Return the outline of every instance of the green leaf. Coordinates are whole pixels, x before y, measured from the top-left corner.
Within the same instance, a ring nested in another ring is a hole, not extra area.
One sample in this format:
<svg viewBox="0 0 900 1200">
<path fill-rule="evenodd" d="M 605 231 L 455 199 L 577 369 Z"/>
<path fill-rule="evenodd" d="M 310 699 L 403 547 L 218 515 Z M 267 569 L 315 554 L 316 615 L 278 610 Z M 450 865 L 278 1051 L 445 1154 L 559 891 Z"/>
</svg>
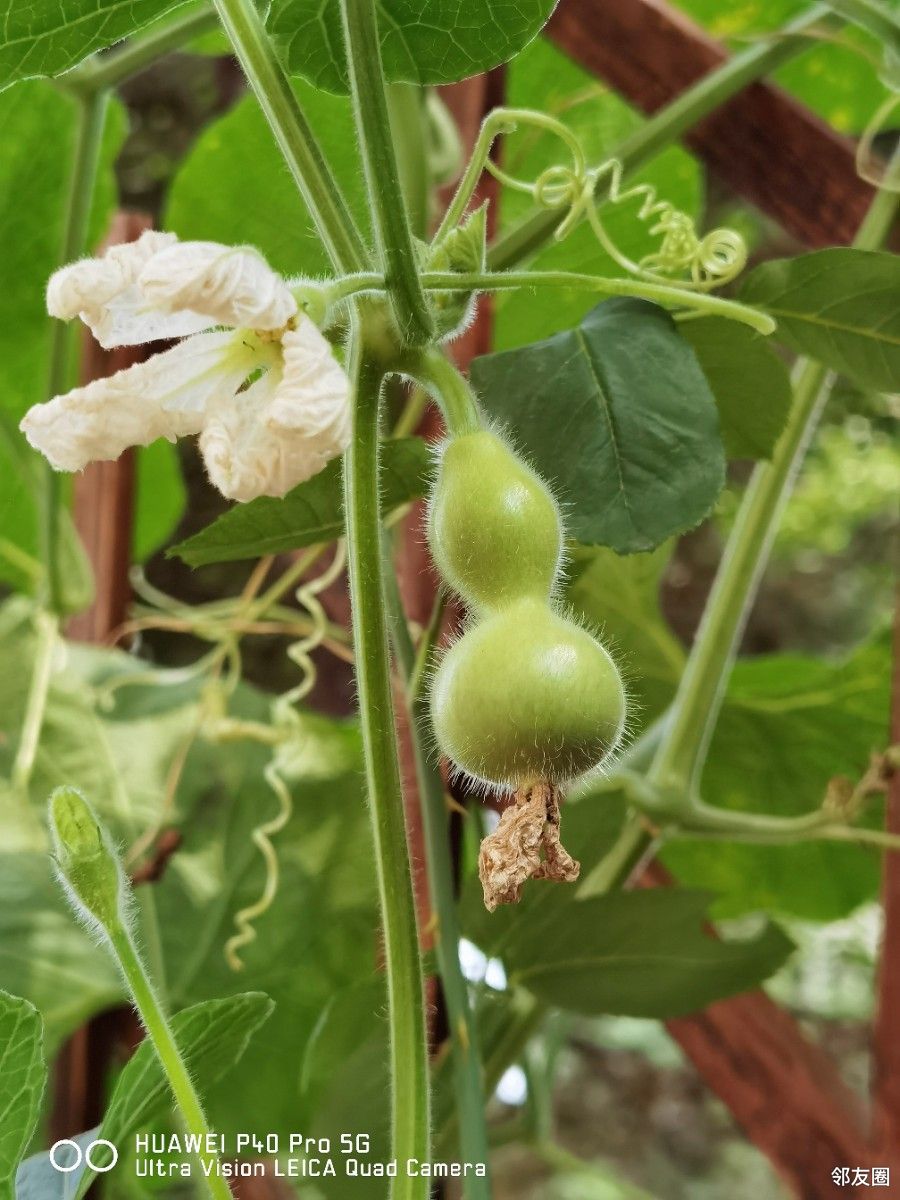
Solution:
<svg viewBox="0 0 900 1200">
<path fill-rule="evenodd" d="M 506 83 L 506 104 L 548 113 L 568 127 L 578 139 L 590 164 L 599 164 L 609 157 L 612 149 L 641 127 L 643 119 L 611 90 L 541 36 L 509 64 Z M 528 344 L 564 330 L 572 329 L 596 303 L 596 297 L 587 292 L 553 287 L 503 292 L 494 297 L 493 349 L 502 350 Z M 653 186 L 660 197 L 694 218 L 701 209 L 701 174 L 695 159 L 679 146 L 669 146 L 634 177 L 633 183 Z M 603 248 L 586 222 L 582 222 L 560 242 L 553 240 L 528 264 L 533 269 L 566 270 L 618 277 L 622 270 Z M 536 180 L 545 169 L 568 162 L 568 152 L 557 135 L 525 126 L 503 139 L 503 168 L 524 180 Z M 659 236 L 650 233 L 654 223 L 638 219 L 639 204 L 632 200 L 602 207 L 602 220 L 612 242 L 635 262 L 659 248 Z M 504 233 L 535 209 L 531 195 L 501 187 L 497 210 L 499 230 Z"/>
<path fill-rule="evenodd" d="M 247 992 L 197 1004 L 176 1014 L 171 1020 L 172 1030 L 192 1077 L 203 1092 L 228 1072 L 241 1057 L 254 1034 L 272 1014 L 274 1003 L 260 992 Z M 105 1112 L 98 1136 L 123 1148 L 135 1133 L 144 1130 L 172 1107 L 170 1089 L 151 1042 L 145 1038 L 120 1074 Z M 80 1180 L 77 1196 L 82 1197 L 97 1173 L 88 1169 Z M 108 1150 L 102 1148 L 93 1156 L 101 1167 L 108 1161 Z"/>
<path fill-rule="evenodd" d="M 763 337 L 737 322 L 718 317 L 706 317 L 680 323 L 679 331 L 692 347 L 717 402 L 723 442 L 728 458 L 769 458 L 787 419 L 792 395 L 790 377 L 786 366 Z"/>
<path fill-rule="evenodd" d="M 829 779 L 840 774 L 857 781 L 865 770 L 872 751 L 884 748 L 888 726 L 890 651 L 887 637 L 865 646 L 842 662 L 821 661 L 795 654 L 765 656 L 737 662 L 726 702 L 716 729 L 700 787 L 706 802 L 734 810 L 754 810 L 789 816 L 811 811 L 821 804 Z M 878 893 L 881 857 L 869 848 L 811 840 L 793 845 L 759 846 L 725 842 L 674 842 L 662 853 L 665 862 L 685 885 L 710 887 L 721 893 L 715 912 L 728 916 L 758 909 L 817 921 L 837 920 Z M 868 819 L 878 821 L 878 804 Z"/>
<path fill-rule="evenodd" d="M 0 4 L 0 89 L 18 80 L 59 75 L 92 53 L 127 37 L 178 5 L 182 0 L 77 0 L 30 0 L 26 5 L 19 0 L 3 0 Z"/>
<path fill-rule="evenodd" d="M 46 313 L 44 291 L 47 279 L 58 266 L 62 237 L 64 204 L 74 146 L 76 108 L 73 100 L 45 82 L 26 82 L 0 95 L 0 226 L 3 230 L 4 287 L 0 291 L 0 525 L 3 540 L 35 559 L 39 558 L 37 493 L 43 462 L 29 447 L 16 426 L 31 404 L 45 400 L 52 319 Z M 116 198 L 113 164 L 125 129 L 122 107 L 115 100 L 110 104 L 90 225 L 89 246 L 97 243 L 105 230 Z M 0 577 L 21 591 L 34 591 L 34 581 L 0 552 Z M 71 545 L 74 537 L 68 516 L 62 524 L 68 561 L 63 575 L 70 585 L 77 585 L 73 570 L 80 552 Z M 13 7 L 24 15 L 28 7 L 14 3 Z"/>
<path fill-rule="evenodd" d="M 891 253 L 834 248 L 761 264 L 747 277 L 741 290 L 741 299 L 770 313 L 778 321 L 777 337 L 799 352 L 816 359 L 865 388 L 895 393 L 900 387 L 900 259 Z"/>
<path fill-rule="evenodd" d="M 704 926 L 712 893 L 671 888 L 636 891 L 579 899 L 557 887 L 523 919 L 509 921 L 501 931 L 498 952 L 506 965 L 510 986 L 523 986 L 548 1004 L 581 1013 L 668 1018 L 696 1011 L 717 1000 L 758 985 L 782 965 L 793 949 L 793 942 L 779 929 L 770 923 L 754 938 L 738 941 L 716 940 Z"/>
<path fill-rule="evenodd" d="M 381 0 L 378 6 L 382 56 L 388 81 L 431 85 L 450 83 L 486 71 L 508 60 L 532 40 L 547 21 L 557 0 L 514 0 L 513 4 L 492 0 L 460 0 L 452 5 L 443 0 Z M 339 0 L 273 0 L 267 23 L 290 70 L 328 91 L 347 91 L 347 80 Z"/>
<path fill-rule="evenodd" d="M 334 540 L 343 533 L 341 463 L 336 459 L 316 476 L 295 488 L 282 499 L 264 497 L 235 506 L 201 532 L 170 549 L 169 556 L 177 555 L 192 566 L 279 553 Z M 386 512 L 424 494 L 430 472 L 431 454 L 425 442 L 418 438 L 387 440 L 383 445 L 381 468 L 381 508 Z"/>
<path fill-rule="evenodd" d="M 711 509 L 724 483 L 724 459 L 714 399 L 692 351 L 679 335 L 671 318 L 663 309 L 641 300 L 611 299 L 595 307 L 577 328 L 527 347 L 479 358 L 472 365 L 471 377 L 485 410 L 509 428 L 538 471 L 555 484 L 572 535 L 582 543 L 607 545 L 622 554 L 651 550 L 673 535 L 696 526 Z"/>
<path fill-rule="evenodd" d="M 252 244 L 263 252 L 273 267 L 286 275 L 318 276 L 329 269 L 329 260 L 307 209 L 299 195 L 255 98 L 249 95 L 203 132 L 180 168 L 170 189 L 164 224 L 184 239 L 216 240 L 228 244 Z M 364 231 L 368 225 L 365 187 L 349 99 L 322 94 L 302 81 L 295 82 L 295 92 L 318 135 L 325 155 L 336 173 L 353 215 Z"/>
<path fill-rule="evenodd" d="M 0 1200 L 13 1200 L 16 1171 L 32 1135 L 39 1113 L 46 1076 L 46 1068 L 43 1056 L 43 1029 L 40 1015 L 30 1002 L 0 990 Z"/>
</svg>

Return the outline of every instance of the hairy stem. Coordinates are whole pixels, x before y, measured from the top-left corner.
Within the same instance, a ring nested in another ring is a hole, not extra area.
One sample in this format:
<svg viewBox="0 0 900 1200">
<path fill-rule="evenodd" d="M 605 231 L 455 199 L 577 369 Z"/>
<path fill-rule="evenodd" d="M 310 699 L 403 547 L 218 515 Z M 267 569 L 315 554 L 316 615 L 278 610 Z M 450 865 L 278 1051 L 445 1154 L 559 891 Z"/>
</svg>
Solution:
<svg viewBox="0 0 900 1200">
<path fill-rule="evenodd" d="M 159 1002 L 130 934 L 120 923 L 108 930 L 111 945 L 142 1022 L 146 1029 L 189 1133 L 198 1137 L 202 1147 L 211 1132 L 202 1104 L 181 1054 L 167 1018 Z M 219 1157 L 201 1150 L 198 1155 L 203 1168 L 202 1175 L 213 1200 L 232 1200 L 232 1194 L 225 1178 L 218 1173 Z"/>
<path fill-rule="evenodd" d="M 411 230 L 390 123 L 375 4 L 374 0 L 341 0 L 348 69 L 355 116 L 379 257 L 385 275 L 392 310 L 403 340 L 410 345 L 426 344 L 433 331 L 433 321 L 419 278 L 419 265 Z"/>
<path fill-rule="evenodd" d="M 275 52 L 253 0 L 215 0 L 215 6 L 225 30 L 274 135 L 297 186 L 336 269 L 345 272 L 361 270 L 369 265 L 367 252 L 343 195 Z"/>
<path fill-rule="evenodd" d="M 386 562 L 392 639 L 405 682 L 410 728 L 422 814 L 430 901 L 432 906 L 437 965 L 447 1012 L 456 1111 L 459 1116 L 461 1157 L 466 1162 L 489 1164 L 489 1153 L 478 1032 L 467 983 L 460 966 L 459 945 L 461 936 L 449 843 L 448 812 L 443 782 L 436 762 L 426 753 L 425 740 L 429 718 L 427 698 L 416 682 L 420 677 L 419 656 L 412 642 L 395 578 Z M 467 1176 L 463 1185 L 465 1200 L 489 1200 L 491 1193 L 490 1177 Z M 435 641 L 426 634 L 427 645 L 433 647 Z M 435 610 L 443 613 L 443 605 L 438 603 Z"/>
<path fill-rule="evenodd" d="M 473 393 L 467 381 L 441 350 L 433 348 L 429 350 L 407 354 L 400 362 L 400 369 L 433 395 L 440 407 L 450 435 L 455 437 L 476 431 L 482 425 Z"/>
<path fill-rule="evenodd" d="M 390 1187 L 392 1200 L 424 1200 L 428 1193 L 427 1180 L 407 1176 L 403 1168 L 408 1158 L 427 1160 L 429 1153 L 429 1097 L 423 991 L 411 873 L 408 853 L 393 714 L 379 512 L 379 405 L 384 368 L 368 353 L 357 328 L 351 341 L 349 368 L 356 396 L 351 443 L 345 455 L 345 510 L 357 686 L 384 937 L 385 965 L 388 985 L 392 1090 L 392 1155 L 402 1166 Z"/>
<path fill-rule="evenodd" d="M 54 655 L 59 635 L 59 619 L 53 612 L 39 611 L 36 618 L 38 640 L 21 736 L 12 771 L 13 787 L 27 800 L 28 788 L 36 759 L 51 681 Z"/>
<path fill-rule="evenodd" d="M 72 165 L 65 212 L 60 261 L 63 265 L 83 255 L 86 247 L 91 209 L 98 170 L 108 99 L 107 94 L 102 92 L 77 98 L 78 115 Z M 60 510 L 62 500 L 60 476 L 44 462 L 41 516 L 42 555 L 45 569 L 45 604 L 52 612 L 61 613 L 64 600 L 59 560 Z M 67 389 L 69 368 L 70 330 L 63 321 L 54 321 L 51 328 L 48 379 L 48 393 L 52 398 Z"/>
<path fill-rule="evenodd" d="M 161 57 L 179 48 L 192 39 L 217 28 L 219 23 L 218 15 L 212 8 L 205 6 L 178 16 L 170 22 L 153 26 L 147 33 L 130 39 L 122 47 L 101 56 L 95 56 L 59 78 L 59 82 L 64 88 L 82 94 L 115 88 L 126 79 L 148 67 Z"/>
<path fill-rule="evenodd" d="M 680 287 L 675 280 L 669 285 L 637 279 L 621 279 L 564 271 L 525 271 L 475 273 L 424 273 L 421 279 L 426 289 L 443 290 L 453 288 L 467 288 L 484 291 L 497 291 L 543 287 L 566 288 L 600 293 L 613 296 L 635 296 L 663 304 L 671 304 L 705 315 L 718 315 L 739 321 L 766 335 L 774 332 L 775 322 L 770 316 L 750 306 Z"/>
<path fill-rule="evenodd" d="M 795 368 L 793 401 L 785 429 L 780 437 L 771 460 L 756 466 L 744 496 L 732 534 L 729 539 L 681 680 L 664 736 L 648 776 L 653 783 L 691 795 L 695 793 L 736 651 L 781 515 L 827 395 L 827 370 L 815 361 L 801 360 Z M 881 245 L 897 214 L 898 195 L 885 189 L 875 197 L 853 243 L 857 249 L 874 249 Z M 900 167 L 900 159 L 896 154 L 889 172 L 895 177 Z"/>
<path fill-rule="evenodd" d="M 752 82 L 770 73 L 809 46 L 808 36 L 812 29 L 832 29 L 840 27 L 842 21 L 827 5 L 816 4 L 791 23 L 777 36 L 765 40 L 734 56 L 721 66 L 704 77 L 647 121 L 637 132 L 611 151 L 608 157 L 618 159 L 624 167 L 623 180 L 632 175 L 655 155 Z M 543 211 L 535 213 L 496 241 L 489 251 L 488 262 L 491 270 L 505 270 L 529 258 L 551 239 L 559 221 L 559 212 Z"/>
</svg>

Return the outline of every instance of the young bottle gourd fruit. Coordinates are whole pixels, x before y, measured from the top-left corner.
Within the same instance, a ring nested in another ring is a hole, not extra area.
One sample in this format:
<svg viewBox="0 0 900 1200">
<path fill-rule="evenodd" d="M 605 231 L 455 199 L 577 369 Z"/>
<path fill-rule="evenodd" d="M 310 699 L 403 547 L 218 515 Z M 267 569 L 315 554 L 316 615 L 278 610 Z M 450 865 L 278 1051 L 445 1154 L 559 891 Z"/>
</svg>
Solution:
<svg viewBox="0 0 900 1200">
<path fill-rule="evenodd" d="M 561 563 L 563 531 L 558 505 L 544 481 L 492 430 L 483 429 L 449 439 L 441 454 L 428 512 L 428 539 L 434 562 L 448 585 L 466 602 L 471 620 L 464 634 L 447 650 L 433 678 L 430 699 L 433 726 L 439 749 L 461 772 L 486 785 L 523 791 L 544 783 L 556 788 L 597 767 L 620 741 L 627 703 L 617 668 L 600 641 L 561 612 L 555 598 Z"/>
</svg>

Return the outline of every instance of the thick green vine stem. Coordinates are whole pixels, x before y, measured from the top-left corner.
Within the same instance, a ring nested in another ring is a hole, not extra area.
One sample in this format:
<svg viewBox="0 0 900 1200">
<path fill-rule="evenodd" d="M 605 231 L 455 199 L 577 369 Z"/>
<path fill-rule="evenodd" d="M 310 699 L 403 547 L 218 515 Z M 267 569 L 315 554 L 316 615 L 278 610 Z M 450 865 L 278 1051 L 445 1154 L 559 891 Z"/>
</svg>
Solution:
<svg viewBox="0 0 900 1200">
<path fill-rule="evenodd" d="M 412 236 L 391 129 L 384 76 L 380 52 L 380 39 L 374 0 L 341 0 L 348 69 L 356 123 L 378 249 L 386 280 L 391 306 L 402 338 L 408 345 L 425 345 L 433 335 L 434 323 L 420 280 L 418 258 Z"/>
<path fill-rule="evenodd" d="M 85 253 L 90 215 L 98 169 L 108 101 L 108 93 L 100 92 L 77 98 L 78 120 L 64 220 L 64 229 L 59 262 L 65 264 L 78 258 Z M 45 604 L 52 612 L 61 613 L 64 599 L 59 566 L 59 523 L 61 499 L 61 476 L 45 462 L 41 518 L 42 547 L 45 572 Z M 54 396 L 66 390 L 69 370 L 70 329 L 62 321 L 54 321 L 50 333 L 50 354 L 47 386 L 48 396 Z"/>
<path fill-rule="evenodd" d="M 677 693 L 665 735 L 650 772 L 650 781 L 665 790 L 681 791 L 689 803 L 696 794 L 703 765 L 746 617 L 755 594 L 781 514 L 827 395 L 827 370 L 817 363 L 803 359 L 795 368 L 793 401 L 787 423 L 770 462 L 757 464 L 749 484 L 719 569 Z M 881 245 L 897 214 L 899 197 L 888 189 L 877 194 L 853 244 L 857 249 L 875 249 Z M 888 174 L 895 177 L 900 168 L 900 151 L 895 156 Z"/>
<path fill-rule="evenodd" d="M 353 433 L 344 461 L 344 496 L 357 687 L 382 920 L 389 1004 L 392 1092 L 392 1155 L 401 1167 L 391 1183 L 391 1200 L 426 1200 L 428 1181 L 405 1173 L 407 1159 L 429 1160 L 430 1112 L 424 999 L 411 872 L 409 862 L 393 714 L 379 510 L 379 405 L 385 366 L 368 349 L 358 324 L 351 337 L 348 367 L 355 394 Z"/>
<path fill-rule="evenodd" d="M 346 202 L 275 52 L 253 0 L 215 0 L 215 6 L 225 30 L 274 135 L 296 184 L 336 269 L 346 273 L 369 267 L 367 252 Z"/>
</svg>

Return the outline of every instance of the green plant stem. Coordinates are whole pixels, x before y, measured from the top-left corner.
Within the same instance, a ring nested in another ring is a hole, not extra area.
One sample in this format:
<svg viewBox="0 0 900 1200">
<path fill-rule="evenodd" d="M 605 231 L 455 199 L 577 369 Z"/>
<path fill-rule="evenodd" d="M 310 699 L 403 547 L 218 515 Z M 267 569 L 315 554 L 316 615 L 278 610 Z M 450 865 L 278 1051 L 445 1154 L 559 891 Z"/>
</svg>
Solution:
<svg viewBox="0 0 900 1200">
<path fill-rule="evenodd" d="M 110 942 L 136 1007 L 164 1072 L 189 1134 L 200 1137 L 202 1146 L 211 1131 L 200 1100 L 171 1029 L 169 1022 L 159 1002 L 130 934 L 120 923 L 107 930 Z M 232 1200 L 232 1194 L 225 1178 L 218 1173 L 218 1156 L 201 1151 L 198 1156 L 204 1168 L 203 1177 L 214 1200 Z"/>
<path fill-rule="evenodd" d="M 107 94 L 102 92 L 77 98 L 78 112 L 74 149 L 65 211 L 62 243 L 60 249 L 60 263 L 64 265 L 81 256 L 85 251 L 95 184 L 98 171 L 108 99 Z M 60 508 L 62 500 L 60 477 L 46 462 L 43 467 L 41 518 L 42 555 L 46 573 L 44 602 L 55 614 L 62 611 L 64 598 L 59 566 Z M 51 328 L 47 390 L 51 397 L 66 391 L 69 371 L 70 330 L 63 321 L 54 321 Z"/>
<path fill-rule="evenodd" d="M 375 0 L 341 0 L 341 6 L 351 92 L 379 258 L 386 279 L 391 306 L 403 342 L 413 346 L 427 343 L 433 332 L 433 320 L 419 278 L 419 263 L 412 236 L 391 129 L 381 55 Z"/>
<path fill-rule="evenodd" d="M 29 785 L 35 762 L 48 699 L 54 657 L 59 635 L 59 618 L 55 613 L 39 610 L 36 617 L 37 641 L 33 670 L 19 744 L 12 771 L 12 782 L 15 790 L 27 799 Z"/>
<path fill-rule="evenodd" d="M 427 1180 L 407 1176 L 404 1169 L 407 1158 L 428 1160 L 430 1115 L 423 989 L 393 714 L 379 512 L 379 405 L 384 367 L 367 351 L 358 328 L 351 339 L 348 367 L 355 393 L 352 440 L 345 456 L 345 512 L 357 686 L 384 937 L 385 966 L 388 985 L 392 1092 L 392 1154 L 401 1167 L 390 1188 L 393 1200 L 424 1200 L 428 1192 Z"/>
<path fill-rule="evenodd" d="M 792 407 L 770 462 L 758 463 L 749 482 L 712 588 L 675 699 L 666 732 L 649 773 L 651 782 L 664 788 L 682 791 L 689 799 L 695 792 L 747 614 L 754 599 L 782 511 L 827 396 L 827 370 L 815 361 L 800 360 L 795 369 Z M 898 194 L 885 189 L 876 195 L 853 243 L 857 249 L 871 250 L 881 246 L 897 214 Z M 900 168 L 900 158 L 895 154 L 888 176 L 895 178 Z"/>
<path fill-rule="evenodd" d="M 866 30 L 880 41 L 884 46 L 896 53 L 900 50 L 900 23 L 886 6 L 873 0 L 829 0 L 829 8 L 845 20 L 853 23 Z"/>
<path fill-rule="evenodd" d="M 396 150 L 400 182 L 407 207 L 411 231 L 416 238 L 425 239 L 428 231 L 429 217 L 430 183 L 425 136 L 425 90 L 416 84 L 395 83 L 387 86 L 387 101 L 393 140 Z"/>
<path fill-rule="evenodd" d="M 395 576 L 386 563 L 385 573 L 388 584 L 388 603 L 393 644 L 405 680 L 411 737 L 422 816 L 430 902 L 432 907 L 436 957 L 448 1020 L 456 1111 L 459 1115 L 461 1158 L 469 1163 L 489 1163 L 489 1148 L 481 1074 L 480 1040 L 467 984 L 459 960 L 460 927 L 449 842 L 448 811 L 440 771 L 424 746 L 429 717 L 427 699 L 421 689 L 415 690 L 420 657 L 411 640 Z M 491 1193 L 490 1178 L 467 1176 L 463 1185 L 466 1200 L 489 1200 Z M 434 639 L 423 634 L 423 642 L 433 649 Z M 435 610 L 443 611 L 443 605 L 436 603 Z M 440 622 L 430 621 L 429 630 Z"/>
<path fill-rule="evenodd" d="M 63 88 L 80 94 L 93 93 L 114 88 L 133 75 L 143 70 L 163 56 L 179 48 L 192 39 L 214 30 L 218 27 L 219 17 L 212 8 L 204 6 L 179 16 L 170 22 L 152 27 L 146 34 L 132 38 L 121 47 L 106 54 L 93 57 L 59 78 L 59 83 Z"/>
<path fill-rule="evenodd" d="M 304 201 L 336 269 L 343 272 L 353 272 L 370 266 L 367 252 L 343 195 L 275 52 L 253 0 L 215 0 L 216 10 Z"/>
<path fill-rule="evenodd" d="M 398 369 L 411 377 L 434 396 L 440 406 L 449 433 L 455 437 L 476 431 L 482 424 L 473 393 L 467 381 L 441 350 L 433 348 L 427 350 L 409 353 L 400 359 Z"/>
<path fill-rule="evenodd" d="M 776 323 L 768 314 L 749 306 L 677 285 L 675 281 L 670 285 L 635 279 L 620 279 L 563 271 L 504 271 L 479 273 L 441 273 L 427 272 L 422 275 L 423 286 L 430 290 L 469 288 L 473 290 L 494 291 L 541 287 L 566 288 L 596 292 L 614 296 L 634 296 L 665 304 L 672 304 L 703 314 L 718 315 L 739 321 L 764 334 L 772 334 Z"/>
<path fill-rule="evenodd" d="M 779 36 L 767 39 L 732 57 L 720 67 L 707 75 L 648 120 L 638 131 L 612 150 L 609 156 L 622 162 L 624 170 L 623 179 L 630 177 L 655 155 L 752 82 L 770 73 L 809 46 L 808 36 L 814 27 L 831 30 L 841 27 L 843 21 L 824 4 L 816 4 L 784 28 Z M 551 239 L 559 221 L 559 212 L 537 211 L 496 241 L 488 252 L 488 264 L 492 270 L 505 270 L 529 258 Z"/>
</svg>

